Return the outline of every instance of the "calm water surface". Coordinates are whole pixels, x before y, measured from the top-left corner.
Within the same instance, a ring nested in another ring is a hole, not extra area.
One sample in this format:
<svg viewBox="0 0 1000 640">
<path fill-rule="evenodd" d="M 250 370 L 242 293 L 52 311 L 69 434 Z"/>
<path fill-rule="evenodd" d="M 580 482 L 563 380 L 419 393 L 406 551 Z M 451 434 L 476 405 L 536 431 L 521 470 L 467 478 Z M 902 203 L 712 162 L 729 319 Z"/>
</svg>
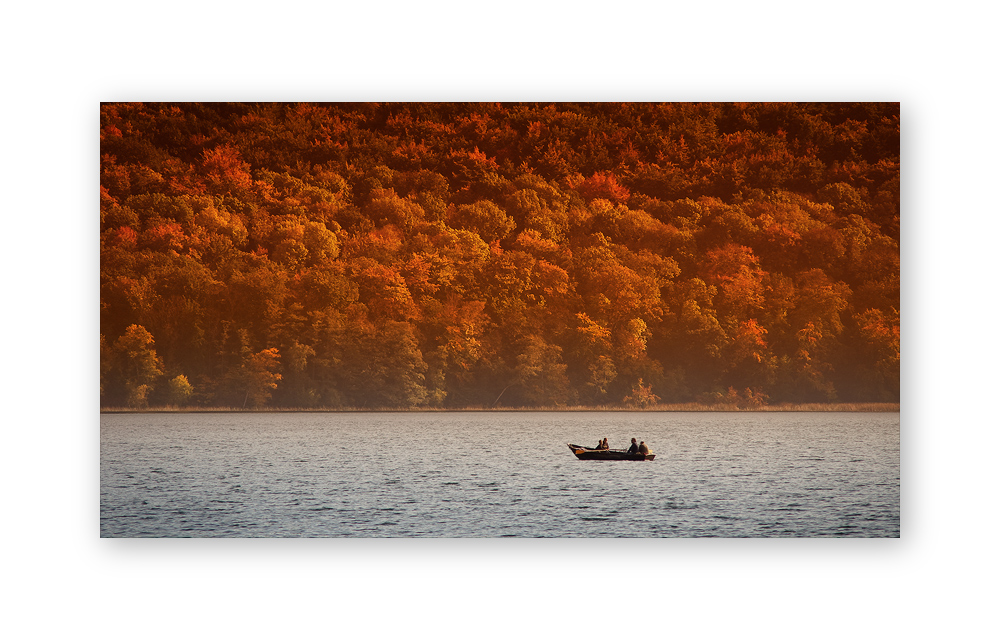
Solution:
<svg viewBox="0 0 1000 640">
<path fill-rule="evenodd" d="M 101 418 L 101 487 L 100 532 L 102 537 L 718 537 L 898 537 L 900 533 L 899 413 L 522 413 L 454 413 L 105 414 Z M 657 459 L 650 462 L 579 462 L 565 445 L 570 442 L 591 446 L 606 436 L 613 448 L 624 448 L 632 436 L 647 442 Z"/>
</svg>

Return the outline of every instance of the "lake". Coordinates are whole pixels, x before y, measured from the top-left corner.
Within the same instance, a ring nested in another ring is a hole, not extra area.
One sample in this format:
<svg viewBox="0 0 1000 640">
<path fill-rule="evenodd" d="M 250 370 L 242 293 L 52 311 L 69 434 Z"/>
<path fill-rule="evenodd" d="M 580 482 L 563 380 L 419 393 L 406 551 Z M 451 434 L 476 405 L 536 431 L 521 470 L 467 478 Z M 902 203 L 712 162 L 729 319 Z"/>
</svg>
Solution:
<svg viewBox="0 0 1000 640">
<path fill-rule="evenodd" d="M 900 413 L 737 412 L 731 413 L 593 412 L 381 412 L 377 413 L 162 413 L 102 414 L 100 450 L 100 536 L 109 537 L 900 537 Z M 605 436 L 613 448 L 625 448 L 632 436 L 645 441 L 657 458 L 652 461 L 579 461 L 565 443 L 593 446 Z"/>
</svg>

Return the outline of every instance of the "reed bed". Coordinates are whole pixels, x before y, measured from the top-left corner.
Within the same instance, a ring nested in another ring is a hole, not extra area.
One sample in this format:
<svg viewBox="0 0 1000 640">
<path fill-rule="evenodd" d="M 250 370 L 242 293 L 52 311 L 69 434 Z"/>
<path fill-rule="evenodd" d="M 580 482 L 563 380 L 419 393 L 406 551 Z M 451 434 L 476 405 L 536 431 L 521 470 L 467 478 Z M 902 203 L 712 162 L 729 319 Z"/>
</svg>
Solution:
<svg viewBox="0 0 1000 640">
<path fill-rule="evenodd" d="M 164 406 L 143 408 L 111 407 L 100 408 L 102 413 L 314 413 L 408 412 L 900 412 L 900 403 L 814 403 L 765 405 L 750 407 L 741 407 L 735 404 L 712 404 L 685 403 L 681 404 L 659 404 L 645 407 L 601 406 L 501 407 L 472 406 L 463 408 L 359 408 L 355 407 L 273 408 L 248 409 L 237 407 L 188 407 Z"/>
</svg>

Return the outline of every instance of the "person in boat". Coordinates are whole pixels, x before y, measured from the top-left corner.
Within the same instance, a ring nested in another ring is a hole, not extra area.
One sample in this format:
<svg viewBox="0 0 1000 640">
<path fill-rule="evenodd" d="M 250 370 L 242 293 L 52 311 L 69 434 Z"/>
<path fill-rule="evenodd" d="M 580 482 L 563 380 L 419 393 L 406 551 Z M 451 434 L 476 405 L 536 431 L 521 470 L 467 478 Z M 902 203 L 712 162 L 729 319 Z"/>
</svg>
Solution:
<svg viewBox="0 0 1000 640">
<path fill-rule="evenodd" d="M 637 443 L 636 438 L 631 438 L 631 445 L 628 450 L 626 454 L 635 454 L 639 452 L 639 447 Z"/>
<path fill-rule="evenodd" d="M 638 453 L 639 453 L 643 455 L 647 455 L 649 454 L 649 450 L 647 446 L 644 441 L 639 443 L 638 449 Z"/>
<path fill-rule="evenodd" d="M 609 445 L 606 436 L 599 445 L 598 449 L 602 449 L 605 450 L 609 449 Z"/>
<path fill-rule="evenodd" d="M 601 440 L 599 440 L 596 447 L 594 448 L 598 450 L 603 449 L 603 441 Z"/>
</svg>

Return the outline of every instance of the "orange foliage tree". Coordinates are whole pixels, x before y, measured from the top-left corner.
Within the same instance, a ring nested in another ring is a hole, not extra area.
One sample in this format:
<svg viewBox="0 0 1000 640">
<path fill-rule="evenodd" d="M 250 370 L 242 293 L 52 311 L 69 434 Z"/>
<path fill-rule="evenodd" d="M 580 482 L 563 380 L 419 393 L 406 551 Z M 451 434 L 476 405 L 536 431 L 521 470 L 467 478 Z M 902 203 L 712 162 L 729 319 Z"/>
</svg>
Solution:
<svg viewBox="0 0 1000 640">
<path fill-rule="evenodd" d="M 142 406 L 184 401 L 201 406 L 420 407 L 614 405 L 641 406 L 699 400 L 750 408 L 769 402 L 899 400 L 899 104 L 743 103 L 458 104 L 108 103 L 100 109 L 101 404 Z"/>
</svg>

